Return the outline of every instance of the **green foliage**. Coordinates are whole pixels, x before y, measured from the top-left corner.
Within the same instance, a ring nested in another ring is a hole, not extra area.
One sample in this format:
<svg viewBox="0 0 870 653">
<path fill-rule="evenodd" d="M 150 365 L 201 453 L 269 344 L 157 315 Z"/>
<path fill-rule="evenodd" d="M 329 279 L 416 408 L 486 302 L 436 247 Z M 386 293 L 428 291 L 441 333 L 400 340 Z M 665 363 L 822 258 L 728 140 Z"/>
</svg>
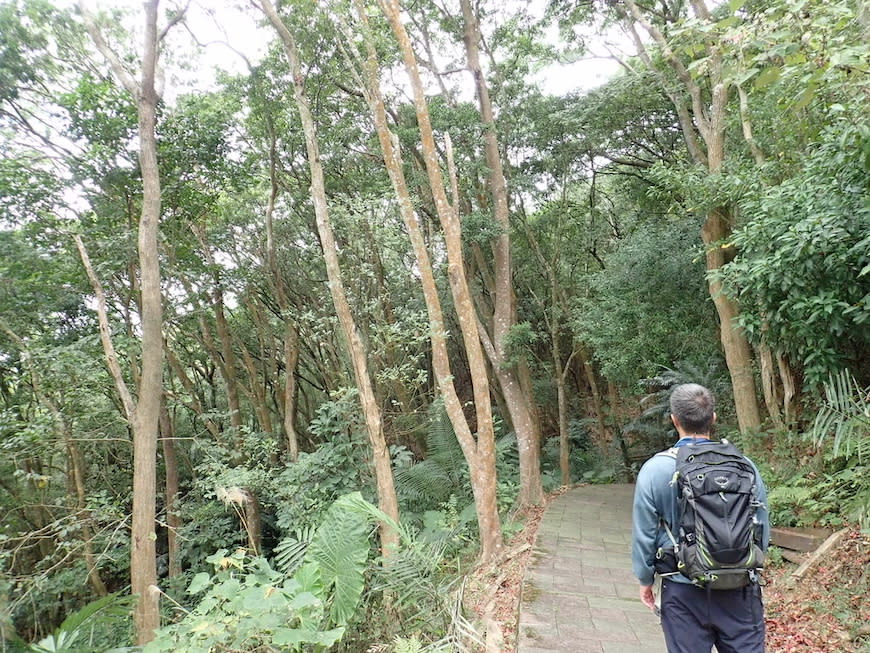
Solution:
<svg viewBox="0 0 870 653">
<path fill-rule="evenodd" d="M 329 605 L 330 623 L 345 625 L 353 615 L 364 589 L 364 572 L 368 557 L 372 531 L 366 517 L 347 507 L 347 500 L 338 499 L 326 512 L 306 552 L 306 559 L 318 563 L 324 591 L 331 594 Z M 358 493 L 350 496 L 353 501 L 362 501 L 362 496 Z"/>
<path fill-rule="evenodd" d="M 450 644 L 477 639 L 474 630 L 460 612 L 461 596 L 456 596 L 454 576 L 444 572 L 449 538 L 419 532 L 408 525 L 397 523 L 357 493 L 340 497 L 333 507 L 336 522 L 350 518 L 354 523 L 385 524 L 399 534 L 399 548 L 367 571 L 370 579 L 363 600 L 363 607 L 348 624 L 349 638 L 362 641 L 388 641 L 397 636 L 406 637 L 416 635 L 427 641 L 426 651 L 454 650 Z M 325 550 L 336 560 L 344 556 L 333 556 L 332 552 L 341 550 L 342 546 L 333 540 L 342 533 L 342 526 L 323 524 L 313 539 L 329 537 L 334 543 Z M 348 581 L 348 573 L 355 578 L 359 568 L 352 564 L 352 569 L 336 578 L 336 587 Z M 330 562 L 331 567 L 338 568 L 338 563 Z"/>
<path fill-rule="evenodd" d="M 777 485 L 770 490 L 768 500 L 772 523 L 785 526 L 820 526 L 841 527 L 847 523 L 860 523 L 864 529 L 870 528 L 870 485 L 867 481 L 870 466 L 854 462 L 830 461 L 827 466 L 838 471 L 804 473 L 787 480 L 784 484 Z"/>
<path fill-rule="evenodd" d="M 590 437 L 591 430 L 597 428 L 597 422 L 593 419 L 585 418 L 583 419 L 569 419 L 568 426 L 569 445 L 571 453 L 569 458 L 570 470 L 572 479 L 582 478 L 587 479 L 586 474 L 595 475 L 594 471 L 603 467 L 600 454 L 592 444 Z M 542 483 L 546 492 L 554 490 L 561 486 L 560 449 L 559 437 L 553 436 L 548 438 L 543 442 L 541 450 L 541 467 Z"/>
<path fill-rule="evenodd" d="M 426 457 L 417 463 L 396 469 L 394 473 L 397 491 L 400 498 L 409 509 L 416 510 L 424 509 L 447 501 L 451 495 L 471 501 L 470 486 L 467 465 L 443 404 L 434 404 L 430 411 L 429 426 L 426 433 Z"/>
<path fill-rule="evenodd" d="M 868 394 L 844 371 L 826 384 L 826 397 L 819 407 L 816 421 L 807 434 L 784 432 L 744 438 L 745 451 L 755 460 L 769 487 L 769 505 L 773 523 L 788 526 L 840 526 L 846 523 L 858 523 L 865 529 L 870 528 L 870 460 L 867 455 L 870 430 L 867 426 Z"/>
<path fill-rule="evenodd" d="M 704 279 L 703 264 L 694 259 L 698 240 L 696 226 L 688 222 L 670 223 L 659 222 L 643 224 L 620 243 L 619 248 L 605 258 L 606 268 L 590 278 L 590 295 L 578 301 L 573 312 L 575 330 L 582 340 L 590 345 L 605 377 L 625 383 L 654 374 L 657 369 L 673 367 L 677 361 L 689 361 L 695 364 L 719 360 L 720 356 L 716 342 L 716 325 Z"/>
<path fill-rule="evenodd" d="M 276 570 L 263 558 L 249 557 L 243 548 L 231 553 L 224 549 L 206 559 L 215 568 L 213 573 L 201 572 L 194 577 L 187 591 L 191 594 L 205 593 L 194 608 L 177 623 L 161 629 L 154 641 L 145 647 L 145 653 L 178 651 L 187 653 L 206 652 L 211 650 L 257 652 L 274 651 L 273 645 L 287 651 L 301 651 L 312 645 L 327 648 L 340 640 L 361 599 L 372 533 L 364 508 L 368 505 L 358 493 L 338 499 L 329 508 L 306 549 L 301 563 L 293 566 L 291 576 Z"/>
<path fill-rule="evenodd" d="M 343 636 L 343 628 L 324 629 L 321 625 L 324 617 L 323 586 L 317 564 L 312 562 L 302 566 L 293 577 L 284 579 L 261 558 L 247 559 L 243 549 L 228 555 L 225 549 L 207 559 L 215 565 L 215 575 L 201 574 L 195 577 L 188 590 L 192 595 L 208 589 L 200 603 L 178 623 L 157 630 L 155 639 L 144 647 L 144 653 L 172 652 L 205 653 L 215 650 L 239 652 L 272 651 L 275 644 L 288 651 L 302 651 L 307 644 L 329 647 Z"/>
<path fill-rule="evenodd" d="M 365 448 L 346 440 L 321 444 L 314 452 L 301 452 L 297 462 L 289 465 L 276 477 L 272 491 L 276 510 L 277 526 L 284 532 L 289 533 L 312 527 L 319 523 L 328 507 L 341 495 L 351 491 L 363 489 L 368 495 L 372 490 L 370 472 L 363 457 Z"/>
<path fill-rule="evenodd" d="M 870 349 L 870 204 L 867 199 L 870 182 L 870 125 L 837 125 L 827 130 L 821 143 L 807 157 L 802 173 L 770 189 L 759 188 L 741 203 L 741 211 L 750 219 L 732 236 L 739 255 L 723 269 L 723 279 L 743 308 L 739 321 L 752 340 L 764 340 L 774 349 L 801 363 L 808 382 L 816 385 L 841 368 L 865 369 Z"/>
<path fill-rule="evenodd" d="M 716 362 L 708 362 L 704 366 L 681 361 L 672 369 L 665 369 L 655 376 L 642 379 L 638 382 L 640 386 L 646 393 L 639 402 L 643 410 L 641 415 L 624 426 L 623 433 L 627 435 L 642 434 L 647 436 L 654 451 L 667 447 L 675 440 L 676 432 L 670 419 L 670 395 L 676 386 L 685 383 L 696 383 L 709 388 L 717 399 L 717 422 L 727 421 L 732 411 L 728 405 L 729 391 L 729 384 L 724 372 Z"/>
<path fill-rule="evenodd" d="M 128 632 L 134 598 L 128 595 L 124 596 L 119 593 L 114 593 L 96 600 L 67 616 L 57 629 L 49 636 L 30 646 L 27 650 L 33 653 L 82 653 L 99 649 L 104 650 L 108 647 L 105 639 L 97 639 L 95 635 L 106 636 L 107 632 L 113 632 L 116 637 L 120 633 Z"/>
</svg>

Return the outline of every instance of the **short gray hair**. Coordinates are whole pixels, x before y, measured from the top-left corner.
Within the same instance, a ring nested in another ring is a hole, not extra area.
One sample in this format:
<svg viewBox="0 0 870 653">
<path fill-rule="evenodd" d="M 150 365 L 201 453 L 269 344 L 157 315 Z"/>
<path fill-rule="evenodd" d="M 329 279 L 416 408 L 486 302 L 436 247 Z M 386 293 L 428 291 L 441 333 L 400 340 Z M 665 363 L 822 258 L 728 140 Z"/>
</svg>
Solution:
<svg viewBox="0 0 870 653">
<path fill-rule="evenodd" d="M 692 383 L 677 385 L 670 394 L 670 410 L 672 415 L 676 417 L 682 427 L 690 434 L 708 434 L 712 426 L 715 408 L 715 400 L 711 392 L 706 387 Z"/>
</svg>

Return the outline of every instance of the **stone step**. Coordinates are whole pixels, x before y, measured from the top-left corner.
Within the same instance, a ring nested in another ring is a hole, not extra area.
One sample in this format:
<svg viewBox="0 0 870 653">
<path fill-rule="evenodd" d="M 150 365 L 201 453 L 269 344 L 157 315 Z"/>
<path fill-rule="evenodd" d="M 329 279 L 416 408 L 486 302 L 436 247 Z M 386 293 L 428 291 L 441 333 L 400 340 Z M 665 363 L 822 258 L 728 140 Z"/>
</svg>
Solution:
<svg viewBox="0 0 870 653">
<path fill-rule="evenodd" d="M 771 543 L 779 547 L 786 549 L 803 552 L 810 552 L 816 550 L 833 532 L 827 529 L 813 528 L 771 527 Z"/>
</svg>

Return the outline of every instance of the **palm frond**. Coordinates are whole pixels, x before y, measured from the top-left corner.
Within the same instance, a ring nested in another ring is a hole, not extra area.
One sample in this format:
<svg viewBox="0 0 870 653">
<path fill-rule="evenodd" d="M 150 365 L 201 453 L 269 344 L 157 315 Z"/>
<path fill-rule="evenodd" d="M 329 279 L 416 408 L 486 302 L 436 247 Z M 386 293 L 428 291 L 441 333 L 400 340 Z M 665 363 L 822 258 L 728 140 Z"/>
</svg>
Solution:
<svg viewBox="0 0 870 653">
<path fill-rule="evenodd" d="M 857 456 L 860 461 L 867 455 L 870 438 L 870 388 L 862 389 L 848 370 L 843 370 L 835 376 L 831 376 L 824 385 L 825 399 L 818 413 L 810 434 L 817 447 L 821 448 L 833 434 L 832 449 L 835 456 L 842 455 L 848 457 Z"/>
<path fill-rule="evenodd" d="M 91 602 L 68 616 L 52 634 L 36 643 L 29 646 L 29 650 L 35 653 L 77 653 L 83 648 L 76 644 L 87 627 L 95 626 L 99 623 L 116 623 L 129 617 L 134 603 L 134 597 L 116 592 Z"/>
</svg>

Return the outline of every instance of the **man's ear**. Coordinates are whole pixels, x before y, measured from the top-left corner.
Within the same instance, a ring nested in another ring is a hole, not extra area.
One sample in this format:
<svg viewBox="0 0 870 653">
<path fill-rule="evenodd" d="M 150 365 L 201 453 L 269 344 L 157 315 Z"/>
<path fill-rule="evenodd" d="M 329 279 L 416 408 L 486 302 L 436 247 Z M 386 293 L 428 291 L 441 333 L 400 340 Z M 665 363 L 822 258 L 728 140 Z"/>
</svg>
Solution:
<svg viewBox="0 0 870 653">
<path fill-rule="evenodd" d="M 680 426 L 678 418 L 676 418 L 676 416 L 672 414 L 670 414 L 670 418 L 673 424 L 676 428 L 679 428 Z"/>
<path fill-rule="evenodd" d="M 714 410 L 712 418 L 711 425 L 715 424 L 717 420 L 717 415 L 715 411 Z"/>
</svg>

